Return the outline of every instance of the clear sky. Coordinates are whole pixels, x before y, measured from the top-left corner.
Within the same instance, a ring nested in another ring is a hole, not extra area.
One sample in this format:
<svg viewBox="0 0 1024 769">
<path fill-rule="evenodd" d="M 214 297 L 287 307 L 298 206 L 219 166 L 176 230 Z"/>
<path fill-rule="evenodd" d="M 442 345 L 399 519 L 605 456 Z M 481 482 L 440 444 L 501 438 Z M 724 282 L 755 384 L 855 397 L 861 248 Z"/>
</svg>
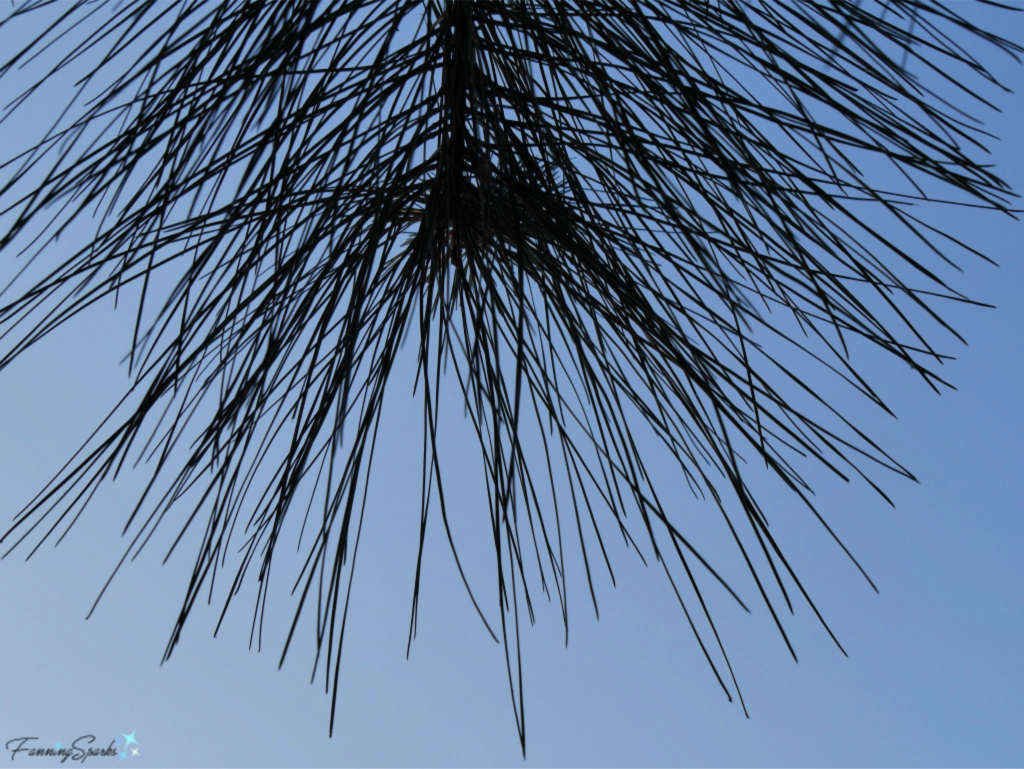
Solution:
<svg viewBox="0 0 1024 769">
<path fill-rule="evenodd" d="M 881 589 L 876 595 L 807 514 L 782 495 L 764 501 L 795 565 L 850 657 L 843 657 L 803 603 L 786 624 L 801 662 L 795 665 L 738 563 L 729 573 L 754 613 L 747 615 L 717 595 L 723 635 L 751 717 L 720 691 L 660 570 L 644 568 L 630 550 L 611 548 L 618 587 L 598 573 L 600 622 L 588 607 L 582 568 L 570 574 L 570 635 L 566 648 L 557 604 L 540 606 L 537 625 L 524 633 L 528 760 L 520 757 L 502 650 L 489 639 L 461 586 L 440 528 L 428 529 L 417 639 L 404 657 L 418 533 L 419 491 L 415 404 L 385 416 L 378 474 L 365 529 L 342 671 L 336 736 L 327 738 L 329 706 L 321 671 L 311 686 L 312 642 L 300 643 L 278 671 L 281 643 L 293 612 L 283 578 L 269 608 L 262 654 L 248 648 L 253 589 L 245 593 L 214 640 L 221 602 L 195 611 L 170 662 L 159 664 L 192 569 L 196 535 L 161 567 L 174 528 L 122 572 L 88 622 L 84 618 L 126 545 L 119 533 L 146 479 L 133 473 L 104 488 L 59 548 L 46 543 L 28 563 L 21 548 L 0 562 L 0 744 L 29 735 L 45 748 L 93 733 L 99 745 L 134 731 L 140 754 L 129 759 L 133 766 L 544 765 L 930 765 L 1022 765 L 1024 609 L 1024 520 L 1024 415 L 1019 384 L 1024 373 L 1024 270 L 1019 223 L 991 213 L 957 210 L 949 212 L 948 229 L 1000 263 L 998 268 L 964 258 L 958 289 L 998 310 L 950 306 L 947 316 L 970 342 L 969 348 L 942 337 L 943 350 L 956 356 L 945 372 L 959 390 L 937 396 L 896 365 L 864 363 L 898 421 L 849 399 L 849 412 L 877 442 L 915 473 L 921 484 L 884 477 L 895 510 L 868 489 L 813 476 L 821 510 Z M 120 398 L 128 378 L 121 360 L 130 343 L 134 311 L 99 306 L 37 345 L 0 374 L 0 526 L 32 498 Z M 992 92 L 1004 112 L 984 114 L 997 172 L 1018 191 L 1024 189 L 1024 150 L 1017 137 L 1024 122 L 1024 98 Z M 45 89 L 31 106 L 0 126 L 0 147 L 21 147 L 45 130 L 66 101 L 67 82 Z M 488 585 L 491 554 L 485 507 L 475 519 L 474 472 L 457 495 L 466 524 L 462 547 L 472 580 Z M 1012 40 L 1024 43 L 1024 14 L 972 9 L 978 20 Z M 994 50 L 985 60 L 997 78 L 1017 91 L 1024 69 Z M 0 101 L 8 102 L 28 81 L 0 80 Z M 0 282 L 7 283 L 17 266 L 6 252 L 0 262 Z M 56 765 L 20 754 L 10 766 Z M 0 28 L 0 52 L 12 45 L 11 31 Z M 88 766 L 121 764 L 116 758 L 89 758 Z M 699 509 L 690 497 L 678 498 L 681 512 Z M 470 443 L 466 463 L 479 455 Z"/>
</svg>

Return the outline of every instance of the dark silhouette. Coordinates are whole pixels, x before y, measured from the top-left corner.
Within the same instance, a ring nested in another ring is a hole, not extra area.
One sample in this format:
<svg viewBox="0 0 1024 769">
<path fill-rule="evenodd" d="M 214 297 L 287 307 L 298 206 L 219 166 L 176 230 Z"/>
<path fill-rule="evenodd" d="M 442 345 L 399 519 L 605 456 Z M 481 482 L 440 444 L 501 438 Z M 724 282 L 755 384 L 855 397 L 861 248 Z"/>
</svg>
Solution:
<svg viewBox="0 0 1024 769">
<path fill-rule="evenodd" d="M 794 589 L 813 607 L 748 484 L 748 467 L 764 465 L 823 526 L 798 464 L 818 463 L 846 480 L 877 466 L 912 478 L 777 351 L 796 351 L 888 411 L 850 354 L 874 345 L 938 391 L 943 355 L 930 343 L 942 298 L 970 302 L 939 276 L 950 246 L 977 253 L 946 236 L 934 218 L 950 204 L 1011 213 L 1009 187 L 973 157 L 984 149 L 974 86 L 993 77 L 963 46 L 977 42 L 1015 57 L 1023 48 L 973 26 L 954 3 L 904 2 L 452 2 L 63 2 L 52 10 L 57 24 L 7 57 L 0 78 L 48 49 L 50 79 L 71 68 L 83 73 L 77 98 L 32 151 L 6 161 L 0 208 L 13 219 L 0 241 L 4 257 L 24 247 L 50 268 L 44 278 L 0 295 L 0 368 L 91 304 L 114 296 L 133 305 L 132 392 L 5 533 L 3 552 L 35 546 L 73 524 L 99 483 L 142 459 L 154 479 L 127 523 L 136 552 L 161 520 L 207 528 L 166 656 L 233 539 L 245 549 L 225 609 L 254 559 L 259 565 L 258 615 L 273 556 L 286 519 L 314 539 L 298 583 L 299 603 L 284 654 L 306 603 L 316 606 L 316 643 L 336 695 L 348 599 L 378 428 L 395 360 L 415 350 L 423 452 L 421 532 L 439 515 L 458 563 L 444 491 L 457 481 L 438 446 L 440 389 L 458 388 L 479 441 L 493 534 L 497 593 L 485 601 L 465 583 L 484 623 L 504 646 L 519 738 L 526 751 L 518 643 L 522 613 L 533 616 L 531 584 L 559 602 L 568 633 L 564 549 L 579 543 L 596 612 L 592 570 L 612 560 L 601 531 L 610 526 L 649 564 L 663 568 L 723 690 L 740 692 L 703 592 L 710 580 L 741 601 L 694 545 L 647 473 L 656 446 L 721 517 L 784 638 L 773 582 L 791 612 Z M 96 217 L 96 237 L 69 257 L 55 258 L 46 248 L 71 221 Z M 911 251 L 862 216 L 865 201 L 918 241 Z M 926 88 L 916 70 L 954 84 L 957 104 Z M 882 161 L 907 182 L 902 192 L 879 182 Z M 5 24 L 52 2 L 20 2 Z M 421 572 L 417 562 L 409 631 L 414 633 Z M 24 197 L 12 191 L 30 173 L 40 180 Z M 4 120 L 30 101 L 31 91 L 8 107 Z M 173 290 L 155 287 L 163 274 L 173 275 Z M 501 625 L 487 621 L 497 597 Z"/>
</svg>

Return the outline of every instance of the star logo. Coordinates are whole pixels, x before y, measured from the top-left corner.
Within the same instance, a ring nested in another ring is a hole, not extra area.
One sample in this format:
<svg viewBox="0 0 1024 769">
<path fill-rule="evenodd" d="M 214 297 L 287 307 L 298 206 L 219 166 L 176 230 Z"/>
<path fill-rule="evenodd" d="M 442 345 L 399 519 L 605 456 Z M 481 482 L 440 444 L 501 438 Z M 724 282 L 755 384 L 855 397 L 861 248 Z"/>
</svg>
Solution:
<svg viewBox="0 0 1024 769">
<path fill-rule="evenodd" d="M 133 744 L 140 744 L 135 738 L 135 734 L 137 730 L 133 730 L 132 734 L 127 734 L 121 733 L 125 738 L 125 744 L 126 748 Z"/>
<path fill-rule="evenodd" d="M 57 751 L 61 749 L 61 742 L 57 742 L 58 743 L 55 743 Z"/>
<path fill-rule="evenodd" d="M 123 752 L 118 755 L 120 756 L 119 761 L 125 760 L 127 757 L 127 752 Z"/>
<path fill-rule="evenodd" d="M 136 748 L 132 748 L 132 755 L 135 756 L 139 755 L 139 750 Z"/>
</svg>

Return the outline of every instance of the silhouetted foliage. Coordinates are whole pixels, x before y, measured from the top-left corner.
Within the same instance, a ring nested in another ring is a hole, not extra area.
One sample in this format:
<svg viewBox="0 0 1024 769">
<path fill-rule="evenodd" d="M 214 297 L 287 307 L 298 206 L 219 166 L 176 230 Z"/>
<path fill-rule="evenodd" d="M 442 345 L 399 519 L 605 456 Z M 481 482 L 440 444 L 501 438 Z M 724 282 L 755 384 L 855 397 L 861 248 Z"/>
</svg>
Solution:
<svg viewBox="0 0 1024 769">
<path fill-rule="evenodd" d="M 428 519 L 439 514 L 458 563 L 444 495 L 454 480 L 438 447 L 440 390 L 457 387 L 478 439 L 493 534 L 500 627 L 520 741 L 526 751 L 518 629 L 524 610 L 533 619 L 531 583 L 558 601 L 568 630 L 564 544 L 580 543 L 594 606 L 592 534 L 611 573 L 601 526 L 612 525 L 648 564 L 662 567 L 721 686 L 739 691 L 703 591 L 710 579 L 740 599 L 692 544 L 647 475 L 652 447 L 660 444 L 696 495 L 718 510 L 784 638 L 773 582 L 791 612 L 793 589 L 814 607 L 750 489 L 745 465 L 764 464 L 825 527 L 796 462 L 820 464 L 846 480 L 875 465 L 912 477 L 776 352 L 787 345 L 885 408 L 851 355 L 868 343 L 899 359 L 936 391 L 943 356 L 930 344 L 940 298 L 969 302 L 938 274 L 949 242 L 983 258 L 919 214 L 956 204 L 1009 212 L 1009 186 L 968 154 L 984 149 L 973 83 L 993 77 L 964 47 L 974 41 L 1015 56 L 1023 48 L 969 24 L 957 3 L 907 2 L 514 2 L 423 0 L 304 2 L 69 2 L 51 9 L 58 22 L 9 56 L 0 76 L 44 53 L 56 62 L 42 80 L 83 70 L 78 98 L 32 150 L 6 162 L 0 209 L 10 218 L 0 243 L 7 258 L 17 244 L 48 267 L 44 278 L 0 296 L 1 367 L 96 301 L 137 297 L 129 396 L 6 532 L 4 554 L 33 536 L 40 543 L 75 522 L 100 483 L 141 459 L 154 478 L 124 529 L 139 523 L 129 553 L 142 547 L 162 519 L 206 527 L 193 578 L 165 654 L 170 655 L 194 603 L 226 560 L 229 539 L 242 537 L 243 555 L 224 610 L 253 562 L 259 563 L 258 613 L 286 517 L 314 539 L 297 585 L 300 598 L 288 644 L 305 603 L 316 600 L 316 644 L 336 696 L 348 597 L 379 423 L 391 374 L 406 342 L 415 350 L 423 450 L 420 558 Z M 46 250 L 69 222 L 96 218 L 93 240 L 65 259 Z M 863 216 L 863 200 L 918 240 L 912 251 Z M 923 86 L 913 70 L 931 71 L 952 83 L 961 105 Z M 883 160 L 908 182 L 908 192 L 880 189 L 877 169 Z M 4 24 L 55 3 L 20 2 Z M 173 274 L 174 288 L 161 297 L 150 281 Z M 414 632 L 421 577 L 417 562 L 410 632 Z M 9 105 L 4 120 L 30 102 L 31 91 Z M 24 178 L 39 179 L 23 197 L 12 192 Z M 473 597 L 484 623 L 489 602 Z M 931 186 L 958 197 L 940 201 Z"/>
</svg>

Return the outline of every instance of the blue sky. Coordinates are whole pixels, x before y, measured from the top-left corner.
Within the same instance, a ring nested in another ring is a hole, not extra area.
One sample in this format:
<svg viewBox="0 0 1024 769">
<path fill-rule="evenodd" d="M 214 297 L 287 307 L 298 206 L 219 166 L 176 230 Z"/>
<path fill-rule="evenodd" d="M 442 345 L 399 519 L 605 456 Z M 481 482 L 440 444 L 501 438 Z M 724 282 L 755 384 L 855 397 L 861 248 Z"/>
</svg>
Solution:
<svg viewBox="0 0 1024 769">
<path fill-rule="evenodd" d="M 786 623 L 800 660 L 796 665 L 737 564 L 730 572 L 752 615 L 715 595 L 723 635 L 750 713 L 727 701 L 702 657 L 662 573 L 643 567 L 630 550 L 611 548 L 618 586 L 597 574 L 601 621 L 589 610 L 582 567 L 569 575 L 572 600 L 568 649 L 556 604 L 540 606 L 537 625 L 524 633 L 528 753 L 525 765 L 1024 765 L 1019 694 L 1024 683 L 1024 608 L 1021 516 L 1024 416 L 1019 395 L 1024 356 L 1020 225 L 991 213 L 951 209 L 947 228 L 1001 264 L 999 269 L 968 259 L 955 287 L 998 310 L 951 306 L 947 314 L 971 346 L 942 338 L 943 350 L 957 357 L 945 371 L 958 390 L 937 396 L 903 370 L 865 354 L 864 364 L 898 421 L 849 399 L 849 415 L 922 482 L 883 478 L 895 510 L 866 488 L 812 475 L 821 510 L 881 589 L 876 595 L 816 524 L 783 495 L 766 498 L 775 531 L 849 655 L 843 658 L 804 603 Z M 269 610 L 262 654 L 248 648 L 253 590 L 243 595 L 217 639 L 212 639 L 221 603 L 195 611 L 170 662 L 159 664 L 192 568 L 196 535 L 164 566 L 160 563 L 176 527 L 123 571 L 88 622 L 83 619 L 127 544 L 119 533 L 146 479 L 138 472 L 102 489 L 84 517 L 57 549 L 46 543 L 27 563 L 20 549 L 0 562 L 0 682 L 0 743 L 32 735 L 43 748 L 93 733 L 101 744 L 134 730 L 140 753 L 129 762 L 157 766 L 521 765 L 502 650 L 490 640 L 465 595 L 440 528 L 428 529 L 418 636 L 407 661 L 405 651 L 418 530 L 418 442 L 409 438 L 413 401 L 385 416 L 379 456 L 386 457 L 372 491 L 343 666 L 335 737 L 327 739 L 329 704 L 321 672 L 311 686 L 312 643 L 300 644 L 278 672 L 281 643 L 293 610 L 282 578 Z M 40 489 L 122 395 L 127 379 L 123 359 L 135 314 L 102 305 L 37 345 L 0 374 L 0 519 L 9 520 Z M 1014 137 L 1024 121 L 1022 97 L 992 93 L 1004 112 L 985 114 L 996 170 L 1018 190 L 1024 186 L 1024 151 Z M 469 471 L 457 492 L 467 570 L 476 584 L 491 584 L 487 515 L 473 517 L 476 475 Z M 56 83 L 0 129 L 0 147 L 21 146 L 49 124 L 67 97 L 67 84 Z M 1012 40 L 1024 42 L 1024 15 L 975 10 L 978 19 Z M 993 73 L 1012 88 L 1024 82 L 1024 71 L 1006 55 L 988 56 Z M 680 515 L 700 514 L 693 499 L 679 495 Z M 0 81 L 3 102 L 22 90 L 10 81 Z M 7 253 L 0 262 L 4 285 L 14 272 Z M 53 765 L 21 755 L 12 766 Z M 89 758 L 88 766 L 110 766 L 114 759 Z M 0 28 L 0 51 L 11 43 Z"/>
</svg>

